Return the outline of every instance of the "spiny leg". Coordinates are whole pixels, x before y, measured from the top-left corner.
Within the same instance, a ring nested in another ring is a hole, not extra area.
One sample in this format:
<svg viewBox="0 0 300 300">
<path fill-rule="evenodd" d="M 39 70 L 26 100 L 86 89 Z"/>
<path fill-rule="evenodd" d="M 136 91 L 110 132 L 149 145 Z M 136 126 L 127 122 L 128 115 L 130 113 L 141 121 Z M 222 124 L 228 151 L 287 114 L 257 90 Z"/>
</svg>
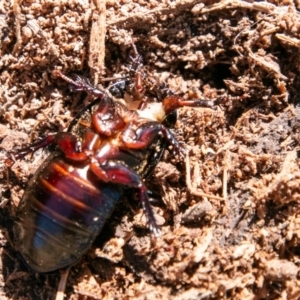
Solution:
<svg viewBox="0 0 300 300">
<path fill-rule="evenodd" d="M 185 149 L 181 146 L 179 142 L 175 137 L 170 130 L 160 123 L 154 121 L 152 122 L 148 122 L 143 124 L 136 129 L 134 126 L 129 126 L 123 133 L 121 137 L 123 144 L 129 149 L 143 149 L 150 145 L 153 141 L 158 135 L 162 135 L 173 148 L 176 153 L 182 158 L 186 157 L 185 156 Z"/>
<path fill-rule="evenodd" d="M 22 159 L 29 154 L 31 154 L 42 148 L 44 148 L 54 143 L 55 135 L 49 135 L 42 139 L 29 145 L 29 146 L 19 149 L 15 150 L 15 151 L 8 154 L 8 156 L 5 161 L 5 165 L 8 167 L 12 166 L 15 162 L 16 160 L 20 160 Z"/>
<path fill-rule="evenodd" d="M 89 80 L 86 79 L 80 76 L 76 75 L 74 80 L 67 76 L 61 73 L 60 70 L 55 70 L 54 73 L 57 77 L 59 77 L 65 81 L 71 84 L 75 87 L 77 91 L 84 91 L 96 97 L 101 98 L 103 98 L 108 95 L 103 91 L 97 88 L 90 83 Z"/>
<path fill-rule="evenodd" d="M 139 175 L 124 164 L 120 162 L 111 161 L 107 161 L 100 163 L 95 160 L 91 160 L 90 168 L 95 175 L 100 179 L 105 182 L 110 182 L 125 185 L 129 187 L 137 188 L 139 192 L 139 196 L 144 212 L 146 216 L 150 231 L 156 236 L 159 235 L 159 230 L 157 226 L 151 205 L 149 199 L 146 186 L 144 184 Z"/>
<path fill-rule="evenodd" d="M 64 153 L 65 157 L 70 159 L 74 161 L 82 161 L 87 159 L 88 157 L 85 149 L 82 149 L 81 143 L 76 136 L 70 133 L 66 132 L 60 132 L 54 135 L 49 135 L 42 139 L 38 141 L 33 143 L 28 146 L 15 151 L 15 152 L 9 154 L 7 159 L 5 161 L 6 166 L 12 166 L 16 160 L 19 160 L 25 157 L 26 155 L 31 154 L 42 148 L 44 148 L 53 144 L 57 145 L 60 150 Z"/>
<path fill-rule="evenodd" d="M 110 136 L 122 128 L 123 128 L 124 124 L 123 116 L 122 115 L 123 111 L 127 111 L 127 108 L 123 106 L 119 103 L 114 101 L 103 91 L 91 85 L 89 81 L 84 79 L 77 75 L 75 80 L 74 80 L 62 74 L 60 71 L 56 70 L 56 75 L 73 85 L 76 89 L 80 91 L 84 91 L 93 95 L 101 100 L 96 110 L 92 114 L 92 122 L 97 132 L 106 136 Z"/>
</svg>

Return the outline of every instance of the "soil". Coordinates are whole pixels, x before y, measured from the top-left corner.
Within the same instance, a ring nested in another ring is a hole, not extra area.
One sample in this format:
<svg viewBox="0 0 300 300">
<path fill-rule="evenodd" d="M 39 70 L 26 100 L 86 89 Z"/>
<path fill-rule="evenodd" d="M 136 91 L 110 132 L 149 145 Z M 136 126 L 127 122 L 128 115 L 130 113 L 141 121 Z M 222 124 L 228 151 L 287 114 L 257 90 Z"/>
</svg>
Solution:
<svg viewBox="0 0 300 300">
<path fill-rule="evenodd" d="M 59 1 L 1 0 L 0 5 L 0 189 L 1 193 L 0 212 L 0 299 L 55 299 L 61 273 L 40 274 L 28 269 L 21 260 L 13 240 L 12 229 L 17 207 L 29 179 L 48 154 L 46 149 L 17 162 L 10 168 L 4 162 L 9 152 L 51 133 L 66 130 L 71 120 L 92 98 L 73 90 L 54 74 L 56 69 L 69 76 L 76 74 L 89 78 L 92 83 L 104 89 L 112 82 L 111 78 L 125 76 L 133 52 L 132 39 L 143 60 L 143 69 L 150 79 L 167 86 L 170 91 L 187 99 L 217 100 L 214 108 L 183 108 L 178 110 L 178 117 L 173 133 L 189 153 L 189 165 L 174 156 L 169 147 L 146 184 L 153 193 L 153 206 L 162 235 L 154 241 L 150 234 L 134 192 L 125 196 L 88 252 L 69 272 L 65 293 L 68 299 L 300 299 L 299 267 L 300 241 L 300 171 L 299 167 L 300 125 L 299 89 L 300 83 L 300 26 L 299 1 L 246 2 L 237 0 L 211 1 L 166 1 L 63 0 Z"/>
</svg>

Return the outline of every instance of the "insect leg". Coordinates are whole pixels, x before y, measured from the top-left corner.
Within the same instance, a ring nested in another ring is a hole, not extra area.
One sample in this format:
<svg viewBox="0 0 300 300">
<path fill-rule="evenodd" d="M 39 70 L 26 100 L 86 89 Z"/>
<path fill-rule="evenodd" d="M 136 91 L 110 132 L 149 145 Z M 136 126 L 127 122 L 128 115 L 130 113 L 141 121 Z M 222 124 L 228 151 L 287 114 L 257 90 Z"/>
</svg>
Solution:
<svg viewBox="0 0 300 300">
<path fill-rule="evenodd" d="M 147 219 L 150 231 L 155 235 L 159 235 L 159 230 L 156 224 L 155 218 L 153 212 L 148 196 L 146 187 L 138 174 L 125 165 L 119 162 L 109 160 L 100 164 L 97 160 L 91 161 L 90 168 L 95 175 L 100 179 L 106 182 L 111 182 L 128 186 L 129 187 L 137 188 L 139 191 L 139 195 L 142 206 Z"/>
<path fill-rule="evenodd" d="M 56 76 L 60 77 L 62 79 L 67 82 L 71 84 L 75 87 L 77 91 L 84 91 L 96 97 L 101 98 L 102 98 L 108 95 L 103 91 L 97 88 L 90 83 L 89 80 L 77 75 L 74 80 L 67 76 L 63 74 L 58 70 L 55 70 L 54 72 Z"/>
<path fill-rule="evenodd" d="M 219 101 L 206 100 L 198 99 L 193 99 L 187 100 L 181 97 L 177 96 L 167 96 L 169 97 L 165 97 L 162 101 L 165 113 L 168 114 L 172 112 L 181 107 L 186 107 L 184 106 L 191 107 L 206 107 L 213 108 Z"/>
<path fill-rule="evenodd" d="M 26 155 L 31 154 L 35 152 L 41 148 L 44 148 L 50 145 L 54 142 L 55 136 L 56 135 L 50 135 L 43 138 L 43 139 L 33 143 L 28 146 L 21 149 L 19 149 L 14 152 L 10 153 L 5 161 L 6 166 L 10 167 L 11 166 L 13 165 L 16 160 L 19 160 L 25 157 Z"/>
<path fill-rule="evenodd" d="M 88 158 L 87 150 L 84 144 L 83 150 L 81 143 L 76 136 L 70 133 L 66 132 L 60 132 L 54 135 L 49 135 L 39 141 L 33 143 L 28 146 L 21 149 L 15 151 L 14 153 L 10 153 L 5 161 L 6 166 L 11 167 L 17 159 L 18 161 L 26 156 L 26 155 L 31 154 L 42 148 L 44 148 L 53 144 L 57 145 L 62 152 L 64 153 L 65 157 L 70 159 L 74 161 L 82 161 Z M 85 144 L 91 144 L 91 141 L 87 140 Z M 88 138 L 86 136 L 85 140 Z"/>
<path fill-rule="evenodd" d="M 54 142 L 64 154 L 66 158 L 70 159 L 74 161 L 83 161 L 87 159 L 88 157 L 86 151 L 83 151 L 81 143 L 76 136 L 68 132 L 60 132 L 55 135 L 55 139 Z"/>
<path fill-rule="evenodd" d="M 186 157 L 185 156 L 185 149 L 181 146 L 179 142 L 175 137 L 170 130 L 160 123 L 156 122 L 146 122 L 136 129 L 135 130 L 133 126 L 129 126 L 123 133 L 121 138 L 123 143 L 127 148 L 132 149 L 141 149 L 145 148 L 153 142 L 157 135 L 162 135 L 173 148 L 176 153 L 182 158 Z"/>
<path fill-rule="evenodd" d="M 58 148 L 62 151 L 66 158 L 70 159 L 70 160 L 79 162 L 88 159 L 93 152 L 95 148 L 97 149 L 101 140 L 98 134 L 86 129 L 82 141 L 79 140 L 77 136 L 69 132 L 60 132 L 55 135 L 54 143 L 56 144 Z"/>
</svg>

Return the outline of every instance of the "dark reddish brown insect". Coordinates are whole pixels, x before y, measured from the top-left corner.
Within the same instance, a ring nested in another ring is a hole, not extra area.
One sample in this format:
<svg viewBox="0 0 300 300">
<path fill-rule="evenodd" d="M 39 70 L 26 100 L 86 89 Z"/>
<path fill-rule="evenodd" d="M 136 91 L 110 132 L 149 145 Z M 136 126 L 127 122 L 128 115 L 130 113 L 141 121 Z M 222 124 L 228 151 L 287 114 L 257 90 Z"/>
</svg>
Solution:
<svg viewBox="0 0 300 300">
<path fill-rule="evenodd" d="M 67 132 L 59 132 L 18 151 L 10 155 L 5 163 L 10 166 L 15 160 L 23 158 L 28 154 L 52 144 L 56 145 L 56 149 L 41 166 L 30 181 L 18 208 L 17 217 L 13 230 L 17 248 L 28 266 L 38 272 L 49 272 L 72 265 L 78 261 L 91 245 L 127 188 L 136 188 L 152 234 L 157 235 L 159 231 L 155 219 L 149 200 L 146 187 L 142 179 L 150 172 L 157 163 L 166 143 L 172 146 L 175 153 L 182 158 L 184 151 L 174 136 L 162 123 L 166 116 L 180 107 L 187 106 L 213 106 L 213 101 L 193 100 L 186 100 L 177 96 L 165 96 L 161 102 L 146 100 L 142 77 L 139 71 L 140 57 L 133 58 L 133 67 L 130 75 L 133 86 L 131 90 L 133 97 L 142 103 L 138 110 L 130 110 L 123 104 L 113 99 L 104 91 L 97 89 L 88 82 L 79 77 L 73 80 L 56 71 L 56 75 L 69 82 L 78 90 L 87 92 L 93 95 L 96 99 L 81 112 L 72 122 Z"/>
</svg>

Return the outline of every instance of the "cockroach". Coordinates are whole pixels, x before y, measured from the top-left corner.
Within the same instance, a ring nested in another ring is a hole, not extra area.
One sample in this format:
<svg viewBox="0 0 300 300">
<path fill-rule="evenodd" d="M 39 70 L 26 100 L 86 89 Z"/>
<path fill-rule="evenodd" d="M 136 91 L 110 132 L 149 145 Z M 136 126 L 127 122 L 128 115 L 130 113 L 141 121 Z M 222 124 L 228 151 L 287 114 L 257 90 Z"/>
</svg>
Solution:
<svg viewBox="0 0 300 300">
<path fill-rule="evenodd" d="M 144 77 L 140 70 L 141 58 L 138 54 L 132 60 L 132 66 L 129 73 L 130 83 L 129 91 L 133 99 L 140 101 L 139 109 L 131 109 L 116 99 L 108 92 L 91 85 L 89 81 L 78 76 L 73 80 L 56 70 L 55 75 L 68 82 L 78 91 L 83 91 L 92 95 L 95 99 L 78 114 L 71 123 L 67 132 L 58 132 L 10 154 L 6 160 L 7 166 L 42 148 L 52 145 L 56 148 L 39 168 L 29 182 L 18 208 L 13 230 L 16 247 L 27 265 L 36 272 L 45 273 L 72 266 L 77 263 L 86 252 L 102 229 L 105 223 L 128 188 L 136 188 L 151 234 L 157 236 L 159 231 L 149 199 L 146 186 L 143 180 L 157 164 L 166 145 L 171 146 L 175 154 L 182 158 L 186 155 L 184 148 L 163 122 L 177 109 L 186 106 L 197 107 L 202 106 L 213 107 L 215 102 L 197 99 L 188 100 L 170 93 L 157 102 L 146 96 L 147 85 L 143 85 Z"/>
</svg>

